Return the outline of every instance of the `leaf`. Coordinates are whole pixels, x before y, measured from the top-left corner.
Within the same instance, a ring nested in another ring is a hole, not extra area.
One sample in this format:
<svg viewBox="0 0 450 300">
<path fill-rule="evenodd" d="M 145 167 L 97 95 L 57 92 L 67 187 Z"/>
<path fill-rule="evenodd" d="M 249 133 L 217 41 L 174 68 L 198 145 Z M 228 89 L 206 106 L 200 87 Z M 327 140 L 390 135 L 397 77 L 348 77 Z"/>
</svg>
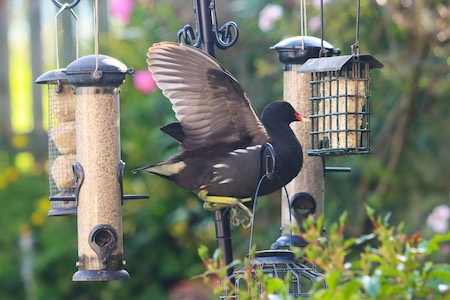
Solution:
<svg viewBox="0 0 450 300">
<path fill-rule="evenodd" d="M 198 253 L 199 257 L 203 260 L 209 258 L 208 248 L 204 245 L 200 245 L 198 248 Z"/>
<path fill-rule="evenodd" d="M 438 279 L 442 280 L 442 281 L 450 284 L 450 265 L 446 264 L 436 264 L 438 265 L 434 265 L 428 275 L 430 278 L 434 279 Z"/>
<path fill-rule="evenodd" d="M 380 277 L 376 275 L 370 276 L 367 276 L 367 275 L 360 278 L 360 281 L 363 285 L 365 290 L 370 297 L 375 297 L 379 295 L 380 291 Z"/>
<path fill-rule="evenodd" d="M 367 241 L 371 240 L 375 238 L 376 238 L 376 234 L 374 233 L 370 233 L 372 234 L 363 235 L 356 239 L 355 241 L 356 245 L 360 245 L 366 242 Z"/>
<path fill-rule="evenodd" d="M 432 239 L 428 241 L 424 241 L 419 244 L 419 247 L 423 247 L 427 249 L 427 254 L 430 254 L 439 251 L 439 244 L 450 241 L 450 232 L 446 233 L 448 234 L 442 235 L 435 235 Z"/>
<path fill-rule="evenodd" d="M 331 271 L 326 274 L 326 283 L 329 289 L 331 290 L 335 290 L 339 285 L 341 281 L 342 275 L 342 273 L 338 271 Z"/>
<path fill-rule="evenodd" d="M 267 290 L 268 294 L 272 294 L 280 291 L 285 288 L 285 284 L 284 281 L 279 278 L 272 278 L 267 281 Z"/>
<path fill-rule="evenodd" d="M 348 249 L 349 248 L 355 244 L 357 244 L 357 239 L 353 238 L 348 238 L 350 239 L 345 240 L 343 244 L 343 248 L 346 249 Z"/>
<path fill-rule="evenodd" d="M 213 256 L 213 260 L 216 261 L 217 261 L 222 258 L 222 252 L 220 248 L 217 248 L 214 253 Z"/>
</svg>

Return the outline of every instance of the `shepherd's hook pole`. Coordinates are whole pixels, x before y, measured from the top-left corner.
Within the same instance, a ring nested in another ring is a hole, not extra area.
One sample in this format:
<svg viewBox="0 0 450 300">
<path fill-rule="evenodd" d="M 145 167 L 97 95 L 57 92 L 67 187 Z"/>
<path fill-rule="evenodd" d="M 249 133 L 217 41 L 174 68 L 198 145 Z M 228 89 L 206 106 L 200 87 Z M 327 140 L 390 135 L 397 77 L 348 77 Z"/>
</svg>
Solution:
<svg viewBox="0 0 450 300">
<path fill-rule="evenodd" d="M 190 25 L 186 25 L 178 32 L 177 36 L 179 41 L 200 48 L 211 56 L 215 57 L 215 46 L 223 50 L 234 45 L 238 38 L 238 29 L 236 23 L 231 21 L 224 24 L 222 27 L 218 28 L 217 24 L 217 19 L 215 5 L 215 0 L 193 0 L 194 19 L 196 28 L 194 30 Z M 233 260 L 232 245 L 230 225 L 230 216 L 229 209 L 225 208 L 214 211 L 214 217 L 217 246 L 221 249 L 223 256 L 223 264 L 230 265 Z M 227 277 L 233 273 L 233 267 L 227 268 Z"/>
</svg>

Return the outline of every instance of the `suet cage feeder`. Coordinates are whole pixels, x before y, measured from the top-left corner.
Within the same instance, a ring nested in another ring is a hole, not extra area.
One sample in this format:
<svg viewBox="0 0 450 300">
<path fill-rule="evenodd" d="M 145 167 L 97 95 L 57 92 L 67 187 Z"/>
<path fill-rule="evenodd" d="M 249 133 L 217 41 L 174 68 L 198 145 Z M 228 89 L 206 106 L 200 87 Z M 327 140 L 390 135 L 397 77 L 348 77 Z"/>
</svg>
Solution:
<svg viewBox="0 0 450 300">
<path fill-rule="evenodd" d="M 289 250 L 266 250 L 256 252 L 255 257 L 250 259 L 249 265 L 244 265 L 234 271 L 229 279 L 234 281 L 236 291 L 244 291 L 249 288 L 245 279 L 248 273 L 251 275 L 252 280 L 256 281 L 257 286 L 260 288 L 259 293 L 263 293 L 261 285 L 257 280 L 256 276 L 261 273 L 272 278 L 278 278 L 284 281 L 289 276 L 289 295 L 295 299 L 301 298 L 310 296 L 313 287 L 319 282 L 325 287 L 325 282 L 323 279 L 323 275 L 316 270 L 314 265 L 305 258 L 297 260 L 293 252 Z M 235 292 L 230 291 L 225 295 L 221 296 L 220 299 L 239 299 Z"/>
<path fill-rule="evenodd" d="M 348 55 L 335 57 L 323 57 L 309 60 L 299 68 L 299 73 L 311 73 L 311 117 L 311 126 L 312 148 L 307 154 L 314 156 L 364 154 L 372 152 L 370 136 L 370 70 L 384 66 L 371 55 Z"/>
<path fill-rule="evenodd" d="M 36 84 L 48 84 L 48 155 L 50 202 L 49 216 L 56 216 L 77 215 L 77 209 L 74 195 L 75 189 L 75 177 L 72 169 L 72 165 L 75 161 L 76 157 L 76 146 L 75 137 L 76 133 L 75 118 L 75 100 L 74 87 L 68 83 L 68 79 L 64 69 L 47 71 L 36 79 Z"/>
</svg>

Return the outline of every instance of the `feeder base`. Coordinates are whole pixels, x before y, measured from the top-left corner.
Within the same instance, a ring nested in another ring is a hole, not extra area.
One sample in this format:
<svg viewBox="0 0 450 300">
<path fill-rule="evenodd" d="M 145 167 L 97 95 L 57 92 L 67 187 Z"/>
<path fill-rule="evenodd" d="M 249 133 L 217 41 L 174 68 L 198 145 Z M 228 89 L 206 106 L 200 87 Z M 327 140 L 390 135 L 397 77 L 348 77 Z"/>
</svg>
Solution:
<svg viewBox="0 0 450 300">
<path fill-rule="evenodd" d="M 130 277 L 129 273 L 125 270 L 79 270 L 73 275 L 72 280 L 73 281 L 100 281 L 121 280 L 126 280 L 130 279 Z"/>
</svg>

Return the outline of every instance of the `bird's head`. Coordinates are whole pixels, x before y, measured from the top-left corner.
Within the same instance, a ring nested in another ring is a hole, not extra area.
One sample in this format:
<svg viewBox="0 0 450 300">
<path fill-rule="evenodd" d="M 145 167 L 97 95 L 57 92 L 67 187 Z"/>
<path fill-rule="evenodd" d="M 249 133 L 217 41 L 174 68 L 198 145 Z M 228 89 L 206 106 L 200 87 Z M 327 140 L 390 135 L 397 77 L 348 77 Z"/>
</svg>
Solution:
<svg viewBox="0 0 450 300">
<path fill-rule="evenodd" d="M 284 123 L 288 124 L 292 122 L 298 121 L 303 122 L 309 122 L 309 118 L 303 114 L 299 113 L 293 108 L 291 104 L 285 101 L 274 101 L 267 105 L 264 110 L 262 116 L 262 120 L 265 125 L 275 119 L 281 120 Z"/>
</svg>

